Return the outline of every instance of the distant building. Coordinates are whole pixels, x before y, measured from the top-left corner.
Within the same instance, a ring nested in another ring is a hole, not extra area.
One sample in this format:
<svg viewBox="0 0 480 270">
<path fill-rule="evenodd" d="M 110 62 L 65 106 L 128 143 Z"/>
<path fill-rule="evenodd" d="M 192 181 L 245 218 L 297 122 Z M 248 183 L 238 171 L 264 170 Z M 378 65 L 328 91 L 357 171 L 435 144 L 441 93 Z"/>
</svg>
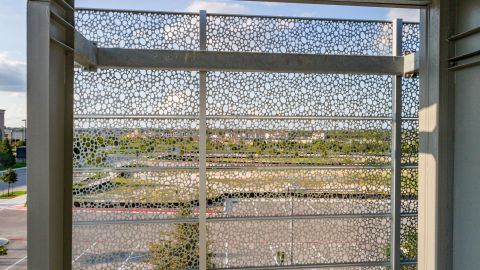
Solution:
<svg viewBox="0 0 480 270">
<path fill-rule="evenodd" d="M 24 128 L 4 128 L 4 137 L 9 139 L 10 143 L 14 143 L 18 141 L 25 140 L 25 136 L 26 130 L 25 132 Z"/>
<path fill-rule="evenodd" d="M 0 109 L 0 140 L 3 140 L 4 138 L 8 138 L 10 142 L 10 143 L 14 143 L 18 141 L 25 140 L 26 140 L 26 129 L 24 128 L 9 128 L 5 127 L 5 110 Z"/>
<path fill-rule="evenodd" d="M 0 109 L 0 140 L 3 140 L 5 137 L 5 110 Z"/>
</svg>

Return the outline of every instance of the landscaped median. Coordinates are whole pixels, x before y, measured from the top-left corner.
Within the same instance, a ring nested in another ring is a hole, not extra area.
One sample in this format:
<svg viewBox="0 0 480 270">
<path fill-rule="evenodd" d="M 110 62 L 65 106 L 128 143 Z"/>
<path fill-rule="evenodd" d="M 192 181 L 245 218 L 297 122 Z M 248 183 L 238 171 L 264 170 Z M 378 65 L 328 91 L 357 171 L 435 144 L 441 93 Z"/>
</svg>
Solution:
<svg viewBox="0 0 480 270">
<path fill-rule="evenodd" d="M 13 191 L 15 192 L 10 192 L 7 196 L 6 192 L 5 194 L 0 194 L 0 199 L 11 199 L 16 197 L 19 196 L 26 194 L 27 194 L 27 191 Z"/>
</svg>

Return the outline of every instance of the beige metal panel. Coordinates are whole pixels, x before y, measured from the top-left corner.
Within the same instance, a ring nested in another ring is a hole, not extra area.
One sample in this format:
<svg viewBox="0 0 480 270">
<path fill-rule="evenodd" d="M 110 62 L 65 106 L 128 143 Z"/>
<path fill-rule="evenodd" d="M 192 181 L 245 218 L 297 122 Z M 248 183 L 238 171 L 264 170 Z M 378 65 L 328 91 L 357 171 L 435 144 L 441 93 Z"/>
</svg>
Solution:
<svg viewBox="0 0 480 270">
<path fill-rule="evenodd" d="M 480 72 L 479 55 L 460 60 L 457 65 L 473 64 L 465 68 L 454 71 L 455 81 L 455 120 L 454 135 L 455 139 L 454 160 L 454 176 L 453 245 L 453 269 L 478 269 L 480 249 L 480 234 L 478 230 L 480 223 L 480 213 L 478 209 L 480 202 L 479 192 L 480 188 L 480 146 L 479 142 L 480 132 L 480 122 L 478 118 L 480 110 L 480 93 L 479 89 L 480 81 Z M 457 1 L 457 11 L 455 31 L 451 32 L 459 34 L 466 32 L 470 34 L 454 40 L 456 56 L 480 50 L 480 32 L 471 30 L 480 26 L 480 18 L 479 14 L 480 6 L 480 1 L 472 0 Z"/>
<path fill-rule="evenodd" d="M 418 269 L 425 270 L 452 269 L 452 206 L 453 138 L 452 133 L 453 113 L 452 109 L 453 93 L 452 81 L 448 69 L 448 56 L 450 48 L 447 40 L 451 22 L 450 11 L 450 1 L 444 0 L 435 0 L 429 8 L 422 10 L 421 15 L 422 36 L 421 42 L 420 97 L 419 126 L 420 138 L 419 171 L 419 188 Z"/>
<path fill-rule="evenodd" d="M 70 269 L 71 261 L 71 213 L 72 149 L 71 138 L 73 110 L 72 104 L 73 80 L 73 52 L 67 54 L 65 47 L 73 45 L 73 32 L 66 30 L 60 23 L 51 23 L 51 16 L 50 3 L 42 1 L 29 1 L 27 8 L 27 20 L 28 24 L 27 35 L 28 44 L 27 51 L 27 114 L 29 122 L 28 135 L 29 139 L 28 150 L 29 175 L 28 218 L 28 269 Z M 52 36 L 56 41 L 52 43 Z"/>
<path fill-rule="evenodd" d="M 49 151 L 48 144 L 44 143 L 49 141 L 48 126 L 48 117 L 49 113 L 48 106 L 43 105 L 49 103 L 49 96 L 45 93 L 49 87 L 48 74 L 50 40 L 49 39 L 49 9 L 47 3 L 33 2 L 28 1 L 27 10 L 27 21 L 28 25 L 27 32 L 27 57 L 28 61 L 27 70 L 27 115 L 29 122 L 28 135 L 29 139 L 27 160 L 29 169 L 31 176 L 35 171 L 36 179 L 34 182 L 30 175 L 28 187 L 30 191 L 28 198 L 28 241 L 29 267 L 33 268 L 34 264 L 41 265 L 46 265 L 45 270 L 51 264 L 49 255 L 51 248 L 55 243 L 50 241 L 49 218 L 48 211 L 50 208 L 49 196 L 50 192 L 48 183 L 50 175 L 48 165 L 44 163 L 43 154 Z M 44 33 L 40 36 L 36 33 Z"/>
<path fill-rule="evenodd" d="M 460 70 L 456 72 L 455 99 L 455 135 L 454 166 L 455 170 L 454 175 L 454 212 L 453 221 L 454 225 L 453 236 L 453 269 L 474 269 L 478 267 L 478 254 L 480 254 L 480 233 L 477 231 L 480 224 L 480 214 L 478 210 L 480 203 L 480 198 L 479 194 L 480 188 L 480 166 L 480 146 L 479 142 L 480 132 L 480 122 L 477 117 L 480 113 L 480 93 L 477 88 L 480 84 L 480 66 L 477 66 Z"/>
</svg>

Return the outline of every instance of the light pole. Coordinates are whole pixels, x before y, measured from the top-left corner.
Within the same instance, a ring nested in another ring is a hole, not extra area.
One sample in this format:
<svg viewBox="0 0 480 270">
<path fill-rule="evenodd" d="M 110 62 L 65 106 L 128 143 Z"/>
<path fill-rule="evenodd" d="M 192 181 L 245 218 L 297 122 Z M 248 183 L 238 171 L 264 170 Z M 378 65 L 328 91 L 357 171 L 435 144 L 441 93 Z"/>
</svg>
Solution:
<svg viewBox="0 0 480 270">
<path fill-rule="evenodd" d="M 24 122 L 23 135 L 23 139 L 26 143 L 26 121 L 28 120 L 24 119 L 22 121 Z"/>
</svg>

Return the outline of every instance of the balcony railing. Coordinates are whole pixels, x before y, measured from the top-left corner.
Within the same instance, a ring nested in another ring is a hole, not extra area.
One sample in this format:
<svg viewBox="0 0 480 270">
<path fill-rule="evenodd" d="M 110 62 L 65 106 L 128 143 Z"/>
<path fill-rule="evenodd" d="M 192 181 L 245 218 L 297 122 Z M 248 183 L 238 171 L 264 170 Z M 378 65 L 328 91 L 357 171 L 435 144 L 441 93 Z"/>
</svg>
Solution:
<svg viewBox="0 0 480 270">
<path fill-rule="evenodd" d="M 415 268 L 417 240 L 418 140 L 418 77 L 404 76 L 405 55 L 419 51 L 419 24 L 413 23 L 374 21 L 232 15 L 198 13 L 176 13 L 82 9 L 75 12 L 75 28 L 79 33 L 76 46 L 77 62 L 85 66 L 75 70 L 74 110 L 73 265 L 75 269 L 146 269 L 155 265 L 168 269 L 304 269 L 342 267 L 346 269 L 366 269 Z"/>
</svg>

